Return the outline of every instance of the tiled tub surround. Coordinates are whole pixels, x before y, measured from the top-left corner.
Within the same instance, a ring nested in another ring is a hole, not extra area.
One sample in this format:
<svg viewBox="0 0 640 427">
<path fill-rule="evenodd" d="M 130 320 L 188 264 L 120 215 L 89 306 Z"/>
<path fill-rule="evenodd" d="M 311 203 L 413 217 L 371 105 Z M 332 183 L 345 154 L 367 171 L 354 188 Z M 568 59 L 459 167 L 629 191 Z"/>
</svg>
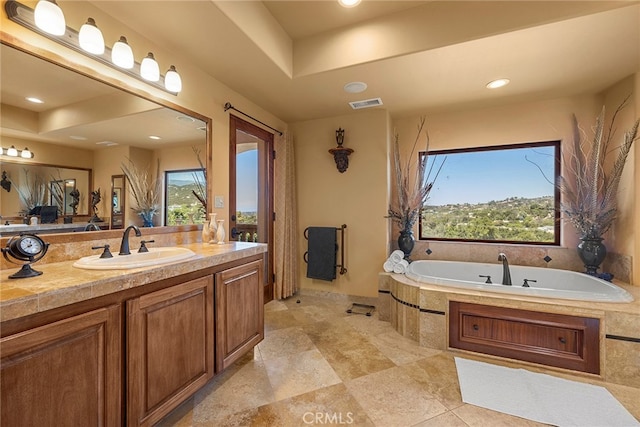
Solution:
<svg viewBox="0 0 640 427">
<path fill-rule="evenodd" d="M 424 347 L 443 350 L 463 351 L 449 348 L 448 336 L 449 314 L 449 302 L 454 301 L 550 313 L 596 318 L 600 320 L 600 375 L 596 375 L 608 382 L 640 388 L 640 288 L 620 285 L 634 296 L 634 303 L 602 303 L 518 296 L 471 290 L 466 290 L 415 282 L 401 274 L 381 273 L 379 277 L 379 296 L 378 307 L 380 320 L 388 320 L 400 334 L 417 342 Z M 560 368 L 547 367 L 552 371 Z"/>
</svg>

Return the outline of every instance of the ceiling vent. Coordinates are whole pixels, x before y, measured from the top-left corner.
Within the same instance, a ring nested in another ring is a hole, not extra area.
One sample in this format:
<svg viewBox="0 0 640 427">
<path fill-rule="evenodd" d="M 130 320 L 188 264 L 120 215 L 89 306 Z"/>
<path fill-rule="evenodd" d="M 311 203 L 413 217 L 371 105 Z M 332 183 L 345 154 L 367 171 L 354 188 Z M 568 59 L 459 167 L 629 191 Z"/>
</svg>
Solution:
<svg viewBox="0 0 640 427">
<path fill-rule="evenodd" d="M 359 109 L 367 108 L 377 106 L 379 106 L 383 104 L 381 98 L 375 98 L 366 100 L 350 102 L 349 103 L 354 110 Z"/>
</svg>

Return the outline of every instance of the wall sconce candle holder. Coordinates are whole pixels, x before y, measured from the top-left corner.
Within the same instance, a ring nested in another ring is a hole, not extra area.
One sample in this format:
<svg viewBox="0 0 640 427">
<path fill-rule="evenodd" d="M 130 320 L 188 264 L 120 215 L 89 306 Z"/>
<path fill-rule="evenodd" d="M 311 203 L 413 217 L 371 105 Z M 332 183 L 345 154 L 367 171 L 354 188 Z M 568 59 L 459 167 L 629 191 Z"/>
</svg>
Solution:
<svg viewBox="0 0 640 427">
<path fill-rule="evenodd" d="M 344 139 L 344 135 L 345 129 L 339 128 L 336 132 L 337 147 L 329 150 L 329 151 L 334 157 L 336 164 L 337 168 L 340 173 L 344 173 L 347 169 L 349 165 L 349 160 L 348 156 L 354 152 L 354 150 L 349 148 L 343 147 Z"/>
</svg>

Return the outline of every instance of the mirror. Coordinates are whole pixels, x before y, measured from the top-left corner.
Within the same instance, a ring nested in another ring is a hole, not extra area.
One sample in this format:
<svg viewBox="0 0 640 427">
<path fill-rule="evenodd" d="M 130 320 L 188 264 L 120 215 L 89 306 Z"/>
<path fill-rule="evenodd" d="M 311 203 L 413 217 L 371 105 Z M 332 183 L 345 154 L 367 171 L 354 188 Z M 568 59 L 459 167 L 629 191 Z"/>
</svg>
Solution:
<svg viewBox="0 0 640 427">
<path fill-rule="evenodd" d="M 111 178 L 111 192 L 112 196 L 111 211 L 111 229 L 120 229 L 124 228 L 124 213 L 126 202 L 124 198 L 126 181 L 124 175 L 113 175 Z"/>
<path fill-rule="evenodd" d="M 131 209 L 136 207 L 125 190 L 124 177 L 121 185 L 112 187 L 112 176 L 122 174 L 121 165 L 131 160 L 139 167 L 149 169 L 153 176 L 162 177 L 165 170 L 193 169 L 200 166 L 195 155 L 175 156 L 178 151 L 192 153 L 191 147 L 197 147 L 202 153 L 209 153 L 207 130 L 208 118 L 180 107 L 170 108 L 69 69 L 16 48 L 3 41 L 0 47 L 0 84 L 1 94 L 0 139 L 3 151 L 0 157 L 3 174 L 15 190 L 0 189 L 0 216 L 12 223 L 21 222 L 30 209 L 23 201 L 18 190 L 29 191 L 37 177 L 43 184 L 42 205 L 58 206 L 60 221 L 86 222 L 94 213 L 92 202 L 92 192 L 100 191 L 102 195 L 100 203 L 96 205 L 97 215 L 107 223 L 99 225 L 103 228 L 133 224 L 141 225 L 138 215 Z M 27 149 L 33 153 L 33 158 L 11 157 L 5 151 L 12 146 L 19 150 Z M 37 97 L 44 102 L 39 104 L 28 102 L 25 97 Z M 114 198 L 109 197 L 117 192 L 118 206 L 113 206 Z"/>
</svg>

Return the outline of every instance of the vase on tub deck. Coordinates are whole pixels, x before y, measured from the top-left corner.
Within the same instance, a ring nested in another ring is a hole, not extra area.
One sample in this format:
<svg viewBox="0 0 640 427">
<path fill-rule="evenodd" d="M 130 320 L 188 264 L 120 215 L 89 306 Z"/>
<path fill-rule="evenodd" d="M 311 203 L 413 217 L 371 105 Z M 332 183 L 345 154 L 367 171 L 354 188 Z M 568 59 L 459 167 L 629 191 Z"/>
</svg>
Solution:
<svg viewBox="0 0 640 427">
<path fill-rule="evenodd" d="M 602 243 L 603 239 L 597 236 L 585 236 L 580 239 L 580 242 L 577 247 L 577 251 L 580 258 L 584 264 L 586 269 L 586 273 L 594 276 L 598 274 L 597 271 L 605 258 L 607 253 L 606 246 Z"/>
<path fill-rule="evenodd" d="M 405 229 L 400 231 L 400 234 L 398 238 L 398 246 L 400 250 L 404 253 L 404 259 L 408 260 L 411 253 L 414 247 L 415 241 L 413 234 L 413 229 Z"/>
<path fill-rule="evenodd" d="M 155 214 L 155 211 L 151 210 L 141 210 L 138 214 L 142 219 L 143 223 L 143 227 L 153 227 L 153 218 Z"/>
<path fill-rule="evenodd" d="M 223 224 L 224 220 L 220 219 L 221 220 L 217 220 L 217 229 L 216 236 L 217 244 L 224 244 L 225 242 L 226 233 Z"/>
<path fill-rule="evenodd" d="M 210 213 L 209 216 L 210 216 L 209 227 L 209 237 L 208 242 L 211 243 L 218 243 L 217 232 L 218 227 L 216 219 L 217 214 L 215 213 Z"/>
</svg>

